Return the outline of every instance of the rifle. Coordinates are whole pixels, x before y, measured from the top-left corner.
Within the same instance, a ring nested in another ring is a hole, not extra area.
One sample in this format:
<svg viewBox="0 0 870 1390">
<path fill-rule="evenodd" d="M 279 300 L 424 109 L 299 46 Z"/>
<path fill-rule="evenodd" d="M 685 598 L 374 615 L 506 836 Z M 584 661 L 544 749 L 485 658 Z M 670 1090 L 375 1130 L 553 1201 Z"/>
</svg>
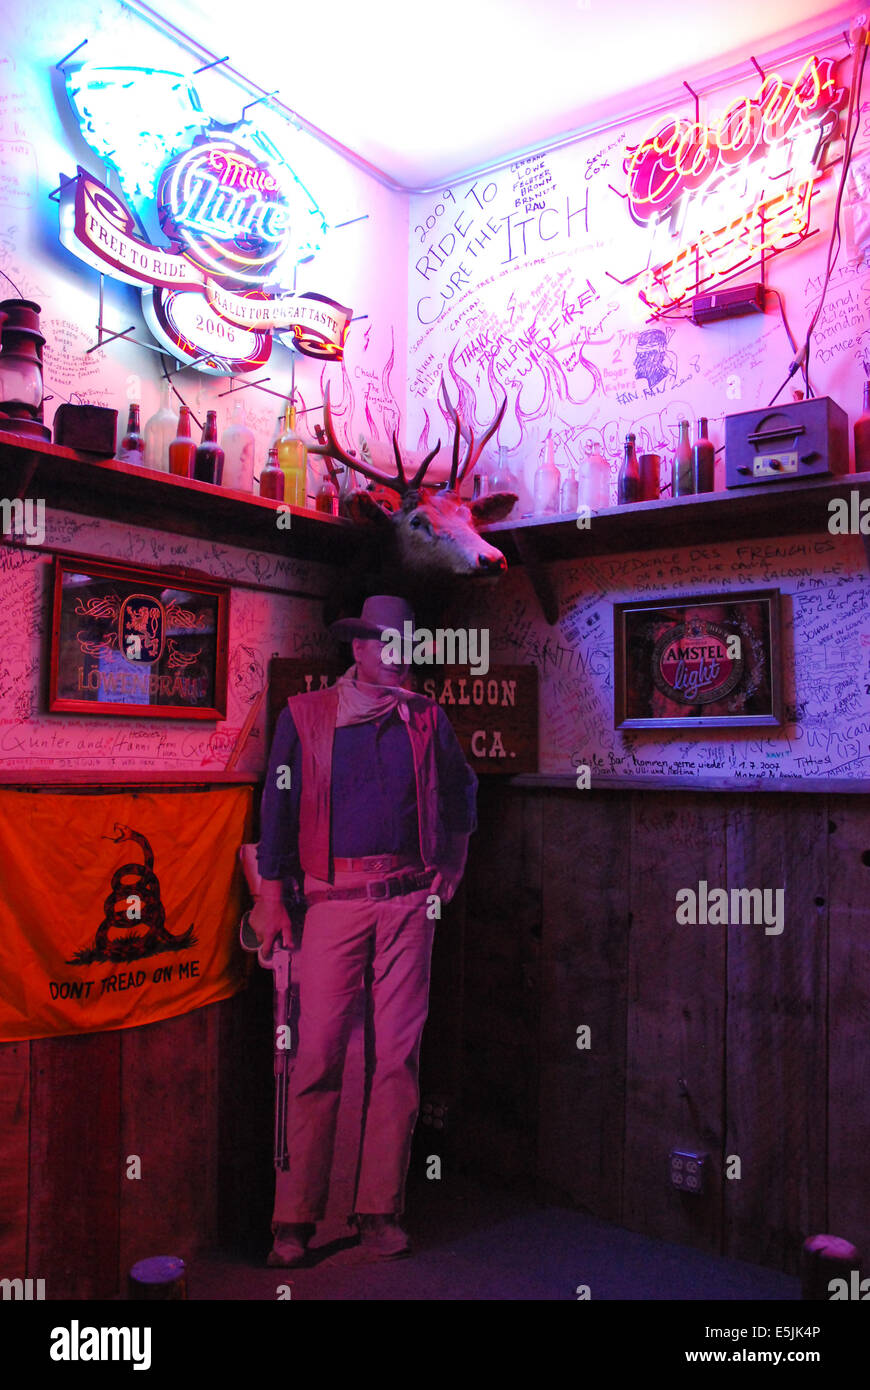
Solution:
<svg viewBox="0 0 870 1390">
<path fill-rule="evenodd" d="M 240 942 L 244 950 L 257 953 L 260 965 L 273 973 L 273 1036 L 275 1091 L 274 1162 L 275 1169 L 287 1171 L 289 1164 L 286 1142 L 287 1089 L 289 1078 L 291 1027 L 291 968 L 292 948 L 285 946 L 279 937 L 273 944 L 272 953 L 266 956 L 250 924 L 248 910 L 242 917 L 240 927 Z M 255 899 L 260 893 L 260 878 L 256 857 L 257 845 L 245 844 L 240 847 L 239 856 L 250 893 Z M 293 879 L 290 909 L 300 906 L 298 887 Z"/>
</svg>

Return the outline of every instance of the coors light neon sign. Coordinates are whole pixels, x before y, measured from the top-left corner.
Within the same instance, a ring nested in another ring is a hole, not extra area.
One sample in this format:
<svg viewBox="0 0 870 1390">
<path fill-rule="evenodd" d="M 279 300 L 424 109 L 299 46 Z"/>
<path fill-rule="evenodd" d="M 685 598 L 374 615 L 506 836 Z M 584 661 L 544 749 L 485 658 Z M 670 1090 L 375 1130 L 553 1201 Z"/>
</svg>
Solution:
<svg viewBox="0 0 870 1390">
<path fill-rule="evenodd" d="M 790 83 L 776 72 L 766 75 L 756 95 L 740 97 L 712 124 L 675 115 L 635 146 L 626 147 L 623 167 L 627 177 L 627 203 L 632 220 L 654 232 L 648 268 L 631 278 L 642 276 L 639 294 L 656 319 L 687 299 L 806 239 L 811 231 L 812 201 L 824 171 L 827 151 L 837 132 L 847 89 L 836 85 L 833 60 L 810 57 Z"/>
</svg>

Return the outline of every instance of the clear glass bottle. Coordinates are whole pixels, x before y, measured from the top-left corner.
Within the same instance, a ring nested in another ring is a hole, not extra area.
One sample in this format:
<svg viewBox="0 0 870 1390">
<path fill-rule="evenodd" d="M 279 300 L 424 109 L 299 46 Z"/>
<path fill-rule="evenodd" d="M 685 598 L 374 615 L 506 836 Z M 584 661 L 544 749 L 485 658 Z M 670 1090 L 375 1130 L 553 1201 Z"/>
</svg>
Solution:
<svg viewBox="0 0 870 1390">
<path fill-rule="evenodd" d="M 249 493 L 253 492 L 253 478 L 255 447 L 255 435 L 246 422 L 246 413 L 244 403 L 238 400 L 234 405 L 231 423 L 225 428 L 221 437 L 221 446 L 224 452 L 224 467 L 222 481 L 222 486 L 234 490 Z"/>
<path fill-rule="evenodd" d="M 307 449 L 296 430 L 296 407 L 288 403 L 284 413 L 284 427 L 277 443 L 277 452 L 279 464 L 285 474 L 285 501 L 289 504 L 305 508 L 307 501 Z"/>
<path fill-rule="evenodd" d="M 273 445 L 269 448 L 267 464 L 261 469 L 259 480 L 259 490 L 260 496 L 281 502 L 285 501 L 285 475 L 278 462 L 277 446 Z"/>
<path fill-rule="evenodd" d="M 697 438 L 693 448 L 693 473 L 694 491 L 698 494 L 713 492 L 715 487 L 714 480 L 715 452 L 714 447 L 707 434 L 708 424 L 706 417 L 699 417 L 697 424 Z"/>
<path fill-rule="evenodd" d="M 638 458 L 636 453 L 634 432 L 626 435 L 624 459 L 618 478 L 617 493 L 617 505 L 636 503 L 642 499 L 642 483 Z"/>
<path fill-rule="evenodd" d="M 208 410 L 200 444 L 196 449 L 193 475 L 196 480 L 217 485 L 221 483 L 224 459 L 223 451 L 217 441 L 216 410 Z"/>
<path fill-rule="evenodd" d="M 533 503 L 534 515 L 552 514 L 558 512 L 561 475 L 554 462 L 554 447 L 551 433 L 548 437 L 546 450 L 537 468 L 534 479 Z"/>
<path fill-rule="evenodd" d="M 478 462 L 474 470 L 472 481 L 473 485 L 472 500 L 488 495 L 492 491 L 491 482 L 494 467 L 493 458 L 490 452 L 486 451 Z"/>
<path fill-rule="evenodd" d="M 866 379 L 863 386 L 863 408 L 861 416 L 856 420 L 854 427 L 855 472 L 862 472 L 870 471 L 870 379 Z"/>
<path fill-rule="evenodd" d="M 672 497 L 677 497 L 693 495 L 695 491 L 694 478 L 694 462 L 692 446 L 689 440 L 689 421 L 682 418 L 679 422 L 679 437 L 672 470 Z"/>
<path fill-rule="evenodd" d="M 584 497 L 581 490 L 580 501 L 589 506 L 593 511 L 608 508 L 611 504 L 610 464 L 595 440 L 591 439 L 586 442 L 585 451 L 584 470 L 588 478 L 588 496 Z"/>
<path fill-rule="evenodd" d="M 146 423 L 144 431 L 144 461 L 146 466 L 156 470 L 169 471 L 169 447 L 177 433 L 178 418 L 171 406 L 171 384 L 165 380 L 161 383 L 160 402 L 158 409 Z"/>
<path fill-rule="evenodd" d="M 577 515 L 580 498 L 578 473 L 571 462 L 568 467 L 561 481 L 559 497 L 559 513 L 565 515 Z"/>
<path fill-rule="evenodd" d="M 488 482 L 487 495 L 500 492 L 508 492 L 519 493 L 517 481 L 509 465 L 509 452 L 506 446 L 500 445 L 498 449 L 495 464 L 489 475 Z"/>
<path fill-rule="evenodd" d="M 191 412 L 187 405 L 182 404 L 180 408 L 176 436 L 168 449 L 169 471 L 172 475 L 188 478 L 192 477 L 196 448 L 191 431 Z"/>
<path fill-rule="evenodd" d="M 129 403 L 127 427 L 118 449 L 117 458 L 122 461 L 142 465 L 144 461 L 145 442 L 140 431 L 140 407 L 138 403 Z"/>
</svg>

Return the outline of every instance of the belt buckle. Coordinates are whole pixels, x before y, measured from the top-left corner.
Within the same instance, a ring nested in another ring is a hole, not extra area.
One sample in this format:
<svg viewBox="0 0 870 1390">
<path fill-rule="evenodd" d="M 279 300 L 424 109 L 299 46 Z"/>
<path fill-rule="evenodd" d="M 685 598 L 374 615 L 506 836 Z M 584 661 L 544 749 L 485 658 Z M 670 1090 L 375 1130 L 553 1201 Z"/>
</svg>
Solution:
<svg viewBox="0 0 870 1390">
<path fill-rule="evenodd" d="M 366 885 L 367 889 L 367 897 L 374 899 L 386 899 L 390 897 L 390 883 L 385 880 L 372 880 Z"/>
</svg>

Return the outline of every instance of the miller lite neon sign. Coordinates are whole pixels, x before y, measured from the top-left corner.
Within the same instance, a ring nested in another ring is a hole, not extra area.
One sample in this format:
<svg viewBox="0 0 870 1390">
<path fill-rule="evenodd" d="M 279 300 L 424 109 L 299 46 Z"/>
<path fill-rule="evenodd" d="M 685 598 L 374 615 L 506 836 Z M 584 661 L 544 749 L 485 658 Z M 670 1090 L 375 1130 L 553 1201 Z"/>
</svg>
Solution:
<svg viewBox="0 0 870 1390">
<path fill-rule="evenodd" d="M 143 311 L 152 333 L 175 355 L 204 371 L 222 375 L 259 366 L 268 359 L 274 335 L 308 356 L 340 360 L 352 311 L 321 294 L 288 292 L 282 285 L 300 260 L 311 260 L 320 244 L 312 236 L 326 231 L 326 221 L 310 194 L 262 131 L 249 129 L 245 121 L 228 134 L 201 113 L 195 93 L 180 75 L 140 69 L 80 69 L 67 74 L 68 93 L 89 144 L 117 169 L 127 201 L 82 168 L 61 187 L 59 237 L 68 250 L 93 267 L 143 289 Z M 135 126 L 142 121 L 149 77 L 159 78 L 162 94 L 171 96 L 161 133 L 148 132 L 144 142 L 146 169 L 133 169 L 140 146 Z M 150 218 L 165 245 L 149 238 L 142 224 Z M 133 124 L 128 131 L 119 116 L 119 108 Z M 120 109 L 114 102 L 119 91 L 124 95 Z"/>
<path fill-rule="evenodd" d="M 642 277 L 639 293 L 656 318 L 674 309 L 686 299 L 748 269 L 766 255 L 776 255 L 805 240 L 811 231 L 812 202 L 825 169 L 827 151 L 839 128 L 839 114 L 848 92 L 835 81 L 833 60 L 810 57 L 790 83 L 778 73 L 768 73 L 756 95 L 738 98 L 713 124 L 674 115 L 636 145 L 626 147 L 623 165 L 627 180 L 626 202 L 633 222 L 652 229 L 653 239 L 648 268 L 629 278 Z"/>
</svg>

